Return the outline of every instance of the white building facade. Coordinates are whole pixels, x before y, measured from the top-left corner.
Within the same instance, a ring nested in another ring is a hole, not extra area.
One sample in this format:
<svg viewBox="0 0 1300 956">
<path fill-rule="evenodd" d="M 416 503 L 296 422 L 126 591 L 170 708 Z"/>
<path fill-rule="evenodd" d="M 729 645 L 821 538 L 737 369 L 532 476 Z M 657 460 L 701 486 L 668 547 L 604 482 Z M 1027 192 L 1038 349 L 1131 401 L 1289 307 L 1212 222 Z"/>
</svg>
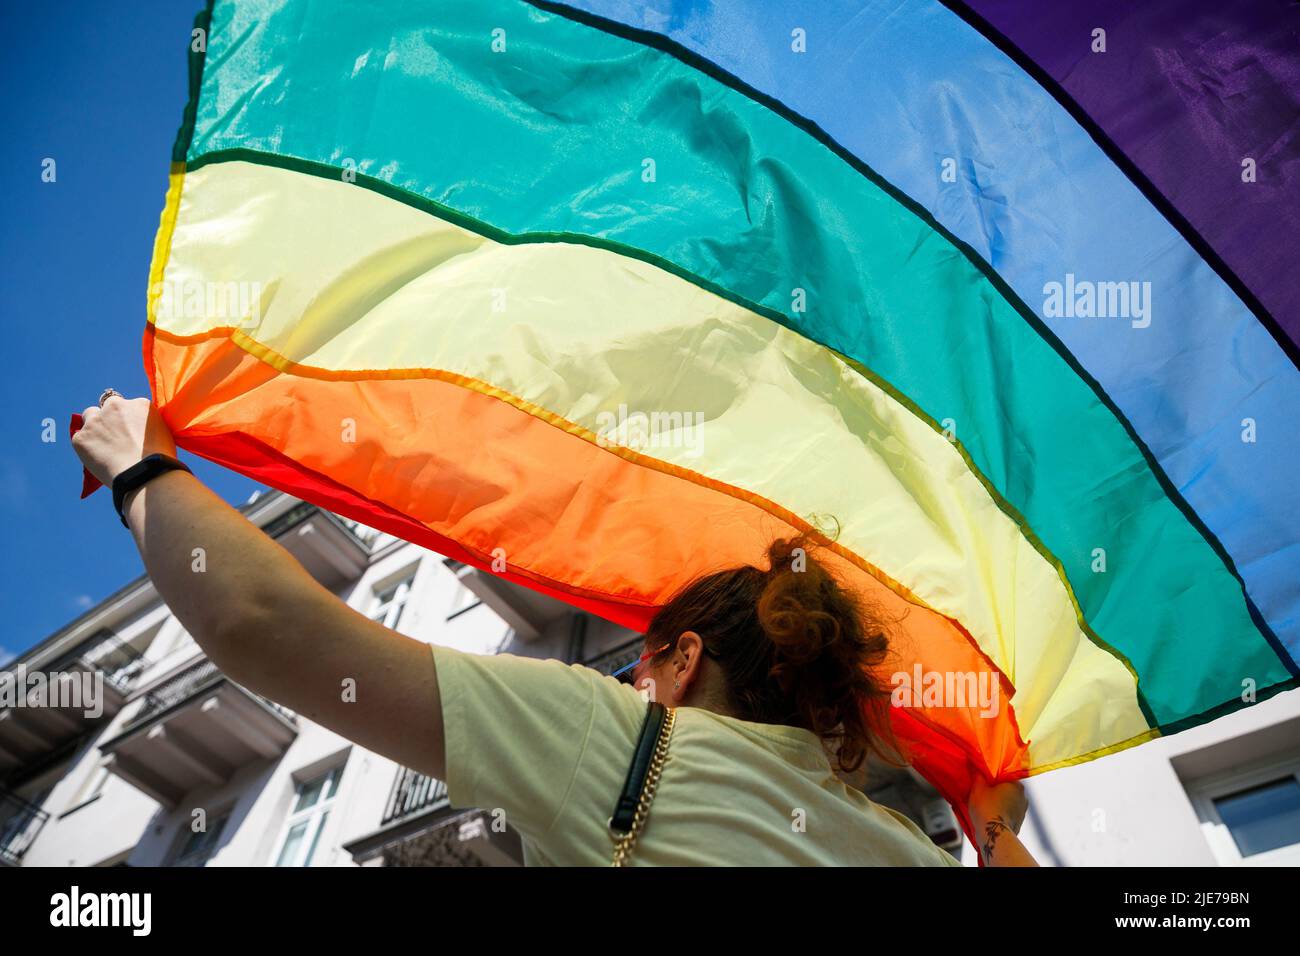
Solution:
<svg viewBox="0 0 1300 956">
<path fill-rule="evenodd" d="M 482 811 L 450 808 L 443 784 L 394 763 L 230 682 L 214 667 L 159 598 L 148 579 L 141 577 L 7 666 L 10 681 L 49 674 L 48 688 L 0 708 L 0 866 L 309 866 L 516 865 L 522 860 L 518 836 Z M 1083 766 L 1032 779 L 1025 841 L 1043 864 L 1077 865 L 1290 863 L 1300 861 L 1300 699 L 1294 691 L 1207 726 Z M 257 495 L 243 510 L 247 518 L 285 546 L 315 578 L 358 611 L 416 639 L 477 653 L 507 652 L 588 664 L 607 672 L 639 655 L 638 635 L 413 545 L 367 529 L 284 494 Z M 973 864 L 973 848 L 963 846 L 952 814 L 929 786 L 909 772 L 873 766 L 858 780 L 873 798 L 915 818 L 938 843 Z"/>
<path fill-rule="evenodd" d="M 0 863 L 26 866 L 205 866 L 508 865 L 521 861 L 518 837 L 477 812 L 452 810 L 441 783 L 409 770 L 233 683 L 217 670 L 162 602 L 147 577 L 137 580 L 7 666 L 11 675 L 56 675 L 45 696 L 0 710 Z M 355 609 L 404 634 L 477 653 L 510 652 L 583 661 L 635 640 L 635 635 L 405 542 L 339 518 L 285 494 L 258 496 L 243 509 L 247 518 L 285 546 L 316 579 Z M 73 692 L 98 674 L 102 679 L 95 709 Z"/>
</svg>

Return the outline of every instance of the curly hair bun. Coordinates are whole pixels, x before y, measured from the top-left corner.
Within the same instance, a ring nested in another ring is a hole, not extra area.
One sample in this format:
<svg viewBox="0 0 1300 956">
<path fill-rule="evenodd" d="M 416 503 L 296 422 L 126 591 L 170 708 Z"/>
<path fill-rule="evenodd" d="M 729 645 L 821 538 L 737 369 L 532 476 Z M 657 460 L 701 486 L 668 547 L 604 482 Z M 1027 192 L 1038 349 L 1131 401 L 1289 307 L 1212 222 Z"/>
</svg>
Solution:
<svg viewBox="0 0 1300 956">
<path fill-rule="evenodd" d="M 744 566 L 709 575 L 690 584 L 658 612 L 649 630 L 656 640 L 672 643 L 687 630 L 697 631 L 724 672 L 733 712 L 742 719 L 803 727 L 816 733 L 834 750 L 841 770 L 854 772 L 873 750 L 892 762 L 898 751 L 888 720 L 890 686 L 878 673 L 890 650 L 886 629 L 817 557 L 817 546 L 808 535 L 777 539 L 767 548 L 767 569 Z"/>
</svg>

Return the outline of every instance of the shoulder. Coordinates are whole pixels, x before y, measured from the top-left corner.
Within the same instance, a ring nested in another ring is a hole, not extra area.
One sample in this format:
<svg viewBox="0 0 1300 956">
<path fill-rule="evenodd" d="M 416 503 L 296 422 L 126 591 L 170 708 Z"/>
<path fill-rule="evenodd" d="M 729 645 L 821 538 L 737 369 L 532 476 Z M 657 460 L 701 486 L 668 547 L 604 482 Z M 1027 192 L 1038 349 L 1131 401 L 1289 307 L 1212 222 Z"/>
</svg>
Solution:
<svg viewBox="0 0 1300 956">
<path fill-rule="evenodd" d="M 527 719 L 532 727 L 517 728 L 538 735 L 561 728 L 571 734 L 579 724 L 606 733 L 612 725 L 628 725 L 645 712 L 645 701 L 634 689 L 581 664 L 569 664 L 553 659 L 540 659 L 505 653 L 488 655 L 474 654 L 434 645 L 433 654 L 445 711 L 462 707 L 486 717 L 508 722 L 512 718 Z"/>
<path fill-rule="evenodd" d="M 961 861 L 934 843 L 930 838 L 913 820 L 893 809 L 866 798 L 866 802 L 878 813 L 886 816 L 907 831 L 915 839 L 922 856 L 932 858 L 933 864 L 960 867 L 964 866 Z"/>
<path fill-rule="evenodd" d="M 558 660 L 534 658 L 510 653 L 486 654 L 471 653 L 439 645 L 432 645 L 435 666 L 441 676 L 445 673 L 450 681 L 462 680 L 520 687 L 530 687 L 543 683 L 551 692 L 568 690 L 586 695 L 592 694 L 592 678 L 601 676 L 588 668 L 575 664 L 566 664 Z"/>
<path fill-rule="evenodd" d="M 584 666 L 507 654 L 479 655 L 436 646 L 432 651 L 441 701 L 446 747 L 446 781 L 453 806 L 501 807 L 518 830 L 540 846 L 586 775 L 594 754 L 615 774 L 624 772 L 636 726 L 636 714 L 645 708 L 635 691 Z"/>
</svg>

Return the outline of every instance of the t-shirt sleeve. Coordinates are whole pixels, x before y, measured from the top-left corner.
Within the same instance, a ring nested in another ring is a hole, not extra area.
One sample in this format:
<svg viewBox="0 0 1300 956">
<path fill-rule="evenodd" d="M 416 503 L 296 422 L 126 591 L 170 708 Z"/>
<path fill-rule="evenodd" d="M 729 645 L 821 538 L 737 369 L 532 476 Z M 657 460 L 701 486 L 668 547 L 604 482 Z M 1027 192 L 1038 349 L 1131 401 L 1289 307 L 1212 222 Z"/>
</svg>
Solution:
<svg viewBox="0 0 1300 956">
<path fill-rule="evenodd" d="M 443 713 L 448 797 L 453 806 L 505 811 L 506 821 L 536 842 L 548 832 L 562 809 L 591 734 L 595 706 L 594 671 L 579 666 L 506 654 L 474 655 L 436 645 L 432 647 Z"/>
</svg>

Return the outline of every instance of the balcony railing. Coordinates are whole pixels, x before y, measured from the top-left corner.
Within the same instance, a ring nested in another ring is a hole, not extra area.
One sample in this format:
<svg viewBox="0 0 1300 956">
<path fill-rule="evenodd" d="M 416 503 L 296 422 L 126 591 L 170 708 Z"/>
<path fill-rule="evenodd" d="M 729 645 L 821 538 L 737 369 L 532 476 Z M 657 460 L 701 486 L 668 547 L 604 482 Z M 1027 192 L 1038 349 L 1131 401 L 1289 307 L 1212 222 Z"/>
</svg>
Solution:
<svg viewBox="0 0 1300 956">
<path fill-rule="evenodd" d="M 125 733 L 145 723 L 164 712 L 227 678 L 210 659 L 206 658 L 186 668 L 148 693 L 140 709 L 123 731 Z M 295 719 L 292 712 L 265 698 L 255 695 L 257 699 L 293 723 Z"/>
<path fill-rule="evenodd" d="M 51 672 L 69 671 L 74 665 L 103 674 L 105 682 L 124 693 L 132 680 L 144 669 L 145 661 L 141 652 L 109 631 L 105 630 L 93 635 L 53 661 L 42 669 Z"/>
<path fill-rule="evenodd" d="M 619 668 L 637 659 L 644 650 L 644 637 L 638 636 L 600 654 L 581 662 L 585 666 L 589 667 L 607 675 L 611 674 Z"/>
<path fill-rule="evenodd" d="M 0 863 L 17 867 L 50 815 L 6 788 L 0 787 Z"/>
<path fill-rule="evenodd" d="M 381 823 L 384 826 L 417 813 L 441 808 L 448 805 L 447 789 L 444 782 L 406 768 L 399 768 Z"/>
</svg>

